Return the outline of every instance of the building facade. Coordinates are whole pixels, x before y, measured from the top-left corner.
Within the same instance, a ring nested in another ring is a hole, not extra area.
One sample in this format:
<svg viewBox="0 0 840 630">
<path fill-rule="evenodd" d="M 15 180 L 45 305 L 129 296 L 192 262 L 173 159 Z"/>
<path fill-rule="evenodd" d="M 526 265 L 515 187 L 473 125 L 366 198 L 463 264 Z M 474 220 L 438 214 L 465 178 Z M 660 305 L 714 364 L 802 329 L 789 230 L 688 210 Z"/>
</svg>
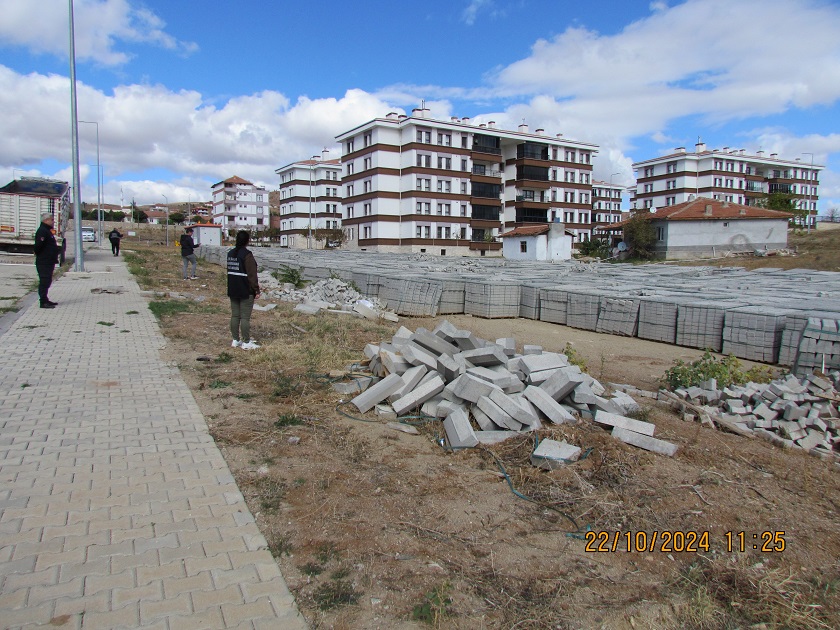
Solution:
<svg viewBox="0 0 840 630">
<path fill-rule="evenodd" d="M 260 231 L 268 229 L 270 223 L 269 216 L 269 195 L 265 188 L 257 186 L 251 182 L 237 176 L 224 180 L 212 185 L 212 215 L 213 223 L 221 225 L 224 231 L 228 233 L 239 230 Z"/>
<path fill-rule="evenodd" d="M 281 246 L 298 249 L 317 248 L 315 231 L 338 229 L 342 227 L 341 202 L 341 176 L 342 166 L 339 160 L 329 160 L 323 156 L 296 162 L 275 170 L 280 179 L 279 192 L 279 242 Z"/>
<path fill-rule="evenodd" d="M 430 119 L 428 109 L 415 109 L 410 117 L 393 113 L 383 118 L 375 119 L 337 136 L 342 146 L 342 218 L 349 250 L 431 253 L 435 255 L 501 255 L 500 232 L 518 225 L 563 222 L 572 227 L 571 215 L 589 230 L 591 212 L 592 158 L 597 152 L 597 145 L 544 134 L 540 128 L 531 134 L 525 124 L 516 131 L 497 129 L 494 123 L 474 124 L 467 118 L 445 121 Z"/>
<path fill-rule="evenodd" d="M 672 154 L 632 164 L 637 176 L 637 185 L 631 203 L 634 209 L 655 209 L 671 206 L 700 197 L 752 206 L 771 193 L 790 194 L 798 208 L 808 211 L 808 220 L 813 228 L 816 219 L 820 170 L 825 167 L 796 159 L 792 160 L 781 159 L 774 152 L 766 156 L 762 150 L 750 155 L 743 149 L 733 150 L 728 148 L 707 150 L 705 143 L 698 143 L 693 153 L 686 152 L 685 148 L 679 147 Z"/>
<path fill-rule="evenodd" d="M 603 237 L 608 236 L 603 228 L 622 221 L 622 196 L 626 187 L 619 184 L 595 180 L 592 186 L 592 214 L 591 218 L 592 230 L 592 235 Z"/>
</svg>

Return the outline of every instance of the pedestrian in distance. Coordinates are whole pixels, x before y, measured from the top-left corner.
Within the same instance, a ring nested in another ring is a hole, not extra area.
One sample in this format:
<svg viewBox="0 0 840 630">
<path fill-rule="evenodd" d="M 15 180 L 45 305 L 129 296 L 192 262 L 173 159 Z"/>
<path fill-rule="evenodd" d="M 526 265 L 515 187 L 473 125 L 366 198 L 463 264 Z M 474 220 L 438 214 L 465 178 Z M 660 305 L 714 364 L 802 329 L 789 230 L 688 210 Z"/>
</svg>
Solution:
<svg viewBox="0 0 840 630">
<path fill-rule="evenodd" d="M 249 232 L 243 230 L 237 233 L 234 248 L 228 251 L 226 260 L 227 266 L 227 277 L 228 295 L 231 305 L 231 312 L 230 329 L 233 340 L 231 346 L 247 350 L 256 349 L 260 347 L 250 336 L 250 321 L 255 299 L 259 297 L 260 293 L 257 264 L 252 252 L 247 249 L 250 238 Z"/>
<path fill-rule="evenodd" d="M 111 245 L 112 249 L 112 253 L 115 257 L 119 255 L 120 247 L 120 241 L 123 236 L 115 226 L 109 234 L 109 238 Z"/>
<path fill-rule="evenodd" d="M 184 280 L 192 279 L 193 280 L 197 279 L 196 271 L 197 263 L 197 257 L 193 251 L 201 245 L 195 243 L 192 238 L 193 230 L 191 227 L 187 227 L 184 234 L 180 238 L 181 253 L 183 264 L 183 270 L 182 274 Z M 188 276 L 188 267 L 191 262 L 192 270 L 191 276 Z"/>
<path fill-rule="evenodd" d="M 49 300 L 48 292 L 52 282 L 54 269 L 59 260 L 60 249 L 55 238 L 53 229 L 54 223 L 54 217 L 49 213 L 41 214 L 41 223 L 35 234 L 35 262 L 39 280 L 38 291 L 40 302 L 40 308 L 46 308 L 51 309 L 56 307 L 57 303 Z"/>
</svg>

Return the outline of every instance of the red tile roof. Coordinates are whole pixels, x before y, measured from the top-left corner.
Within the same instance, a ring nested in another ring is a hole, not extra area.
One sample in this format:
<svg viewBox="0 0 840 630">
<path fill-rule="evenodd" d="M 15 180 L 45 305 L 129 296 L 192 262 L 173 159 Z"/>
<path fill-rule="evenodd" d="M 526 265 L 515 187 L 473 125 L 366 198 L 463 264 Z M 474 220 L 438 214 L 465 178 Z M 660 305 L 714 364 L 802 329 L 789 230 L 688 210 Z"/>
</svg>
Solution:
<svg viewBox="0 0 840 630">
<path fill-rule="evenodd" d="M 519 226 L 508 232 L 500 235 L 503 238 L 517 236 L 535 236 L 548 233 L 550 228 L 549 224 L 543 224 L 541 225 Z"/>
<path fill-rule="evenodd" d="M 666 207 L 660 208 L 655 212 L 648 215 L 651 220 L 663 220 L 667 221 L 684 220 L 733 220 L 756 219 L 777 219 L 788 220 L 794 215 L 788 213 L 754 206 L 750 206 L 703 197 L 699 197 L 694 200 Z M 608 229 L 624 226 L 630 219 L 612 225 Z"/>
<path fill-rule="evenodd" d="M 238 184 L 253 184 L 249 181 L 237 176 L 233 176 L 229 178 L 216 183 L 213 187 L 223 183 Z"/>
</svg>

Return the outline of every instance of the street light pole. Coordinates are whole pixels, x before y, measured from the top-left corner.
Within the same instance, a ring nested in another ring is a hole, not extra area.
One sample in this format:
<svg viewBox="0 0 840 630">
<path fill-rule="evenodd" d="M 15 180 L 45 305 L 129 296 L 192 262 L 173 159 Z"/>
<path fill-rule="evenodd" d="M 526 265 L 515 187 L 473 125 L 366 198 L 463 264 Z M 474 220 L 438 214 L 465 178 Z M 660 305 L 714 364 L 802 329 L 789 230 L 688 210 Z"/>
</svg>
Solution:
<svg viewBox="0 0 840 630">
<path fill-rule="evenodd" d="M 84 250 L 82 246 L 81 213 L 81 202 L 79 164 L 78 131 L 77 101 L 75 63 L 74 11 L 73 0 L 69 0 L 69 48 L 71 95 L 71 134 L 72 156 L 73 201 L 74 213 L 75 253 L 74 272 L 84 272 Z"/>
<path fill-rule="evenodd" d="M 802 152 L 803 155 L 810 155 L 810 164 L 811 168 L 808 175 L 808 186 L 806 192 L 806 215 L 807 233 L 810 234 L 811 220 L 810 196 L 811 188 L 811 183 L 813 175 L 813 162 L 814 158 L 813 153 L 806 152 Z"/>
<path fill-rule="evenodd" d="M 86 124 L 93 124 L 96 126 L 97 166 L 97 207 L 98 229 L 98 240 L 100 249 L 102 245 L 102 221 L 101 198 L 100 171 L 100 154 L 99 131 L 99 126 L 98 122 L 92 121 L 85 121 L 79 120 L 78 122 Z"/>
<path fill-rule="evenodd" d="M 169 212 L 168 197 L 162 193 L 162 197 L 166 200 L 166 215 L 165 234 L 165 238 L 166 246 L 168 249 L 169 243 L 168 231 L 169 225 Z"/>
</svg>

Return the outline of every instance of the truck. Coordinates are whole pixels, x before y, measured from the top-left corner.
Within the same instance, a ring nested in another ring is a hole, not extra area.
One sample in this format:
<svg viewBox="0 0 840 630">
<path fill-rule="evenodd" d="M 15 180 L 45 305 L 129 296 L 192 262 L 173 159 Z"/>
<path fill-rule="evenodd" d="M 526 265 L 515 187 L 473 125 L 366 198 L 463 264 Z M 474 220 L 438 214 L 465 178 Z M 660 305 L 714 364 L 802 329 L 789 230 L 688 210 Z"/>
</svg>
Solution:
<svg viewBox="0 0 840 630">
<path fill-rule="evenodd" d="M 60 263 L 64 262 L 66 250 L 66 232 L 70 214 L 70 185 L 66 182 L 52 179 L 35 177 L 21 177 L 0 188 L 0 250 L 19 253 L 34 253 L 34 238 L 43 214 L 50 213 L 54 218 L 54 229 L 57 242 L 61 250 Z"/>
</svg>

